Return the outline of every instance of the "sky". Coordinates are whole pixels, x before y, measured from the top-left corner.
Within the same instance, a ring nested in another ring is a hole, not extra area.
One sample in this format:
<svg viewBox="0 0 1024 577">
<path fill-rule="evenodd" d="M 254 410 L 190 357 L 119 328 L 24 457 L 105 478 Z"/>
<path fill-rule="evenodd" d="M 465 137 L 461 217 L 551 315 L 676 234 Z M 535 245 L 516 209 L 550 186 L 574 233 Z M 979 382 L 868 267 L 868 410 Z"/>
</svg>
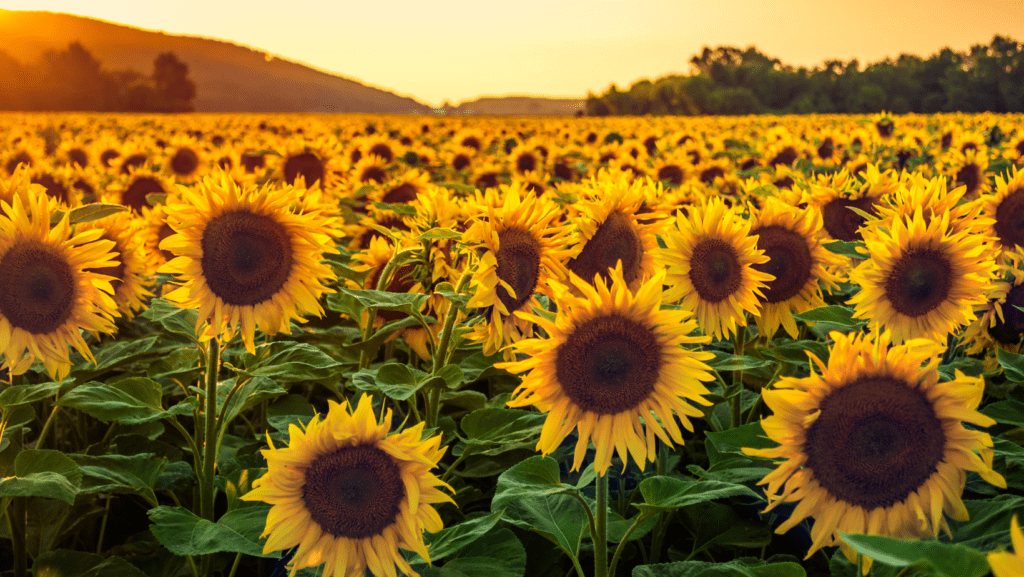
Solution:
<svg viewBox="0 0 1024 577">
<path fill-rule="evenodd" d="M 928 57 L 944 46 L 963 51 L 973 44 L 987 44 L 996 33 L 1024 41 L 1024 0 L 863 0 L 859 3 L 800 0 L 755 1 L 749 0 L 518 0 L 503 3 L 475 0 L 286 2 L 282 1 L 177 0 L 158 2 L 143 0 L 0 0 L 0 8 L 71 13 L 152 30 L 227 40 L 310 65 L 437 106 L 446 100 L 455 104 L 484 95 L 522 94 L 579 98 L 590 92 L 603 93 L 612 82 L 624 89 L 637 80 L 690 71 L 689 59 L 704 46 L 730 45 L 744 48 L 751 45 L 787 64 L 813 66 L 827 59 L 859 59 L 862 64 L 909 53 Z"/>
</svg>

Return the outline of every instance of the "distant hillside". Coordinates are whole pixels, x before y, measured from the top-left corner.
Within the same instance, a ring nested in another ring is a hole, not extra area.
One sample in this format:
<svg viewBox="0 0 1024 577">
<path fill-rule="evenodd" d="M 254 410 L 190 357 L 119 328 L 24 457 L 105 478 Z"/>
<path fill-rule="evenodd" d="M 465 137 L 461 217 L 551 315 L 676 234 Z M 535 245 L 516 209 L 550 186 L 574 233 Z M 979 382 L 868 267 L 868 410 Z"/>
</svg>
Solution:
<svg viewBox="0 0 1024 577">
<path fill-rule="evenodd" d="M 148 31 L 77 16 L 45 12 L 0 10 L 0 50 L 23 62 L 33 62 L 46 50 L 66 48 L 70 42 L 79 41 L 109 70 L 132 69 L 147 75 L 151 73 L 155 57 L 162 52 L 171 51 L 189 65 L 190 77 L 197 85 L 195 109 L 200 112 L 320 112 L 431 113 L 430 109 L 417 101 L 296 63 L 276 58 L 268 61 L 265 53 L 228 42 Z"/>
<path fill-rule="evenodd" d="M 462 102 L 458 106 L 445 109 L 448 114 L 501 115 L 575 115 L 579 111 L 585 111 L 586 100 L 582 99 L 550 98 L 525 96 L 509 96 L 507 97 L 482 97 L 474 100 Z"/>
</svg>

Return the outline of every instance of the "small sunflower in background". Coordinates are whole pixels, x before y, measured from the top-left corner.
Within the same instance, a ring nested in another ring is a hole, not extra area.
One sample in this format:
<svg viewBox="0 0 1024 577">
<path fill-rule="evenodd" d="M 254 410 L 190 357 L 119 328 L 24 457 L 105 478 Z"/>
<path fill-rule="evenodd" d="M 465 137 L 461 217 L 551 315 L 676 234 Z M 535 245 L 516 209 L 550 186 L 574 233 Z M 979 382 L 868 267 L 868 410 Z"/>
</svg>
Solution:
<svg viewBox="0 0 1024 577">
<path fill-rule="evenodd" d="M 179 136 L 170 143 L 164 165 L 164 171 L 180 182 L 192 183 L 206 171 L 206 165 L 205 152 L 199 143 L 194 138 L 187 136 Z"/>
<path fill-rule="evenodd" d="M 946 336 L 975 319 L 974 308 L 985 304 L 996 266 L 984 236 L 965 229 L 958 230 L 951 226 L 949 212 L 933 216 L 927 223 L 919 206 L 911 217 L 896 218 L 889 222 L 889 228 L 873 227 L 865 229 L 865 242 L 868 258 L 850 272 L 850 280 L 860 285 L 861 290 L 848 301 L 855 306 L 854 317 L 870 319 L 870 323 L 881 330 L 891 330 L 893 342 L 898 344 L 910 339 L 922 337 L 945 342 Z"/>
<path fill-rule="evenodd" d="M 570 280 L 582 297 L 573 296 L 567 287 L 560 287 L 555 297 L 559 310 L 553 322 L 542 317 L 521 312 L 516 315 L 539 325 L 548 336 L 517 341 L 512 348 L 526 356 L 522 360 L 495 365 L 515 373 L 527 373 L 507 404 L 513 407 L 535 406 L 547 415 L 537 447 L 544 455 L 554 452 L 574 429 L 578 431 L 572 470 L 580 469 L 591 441 L 596 449 L 595 469 L 602 477 L 610 466 L 613 453 L 617 453 L 625 468 L 631 459 L 642 469 L 656 457 L 656 438 L 670 446 L 684 442 L 677 418 L 688 431 L 694 431 L 689 419 L 702 417 L 703 411 L 695 405 L 711 405 L 703 396 L 710 393 L 702 382 L 715 380 L 705 362 L 713 358 L 711 353 L 687 349 L 679 345 L 708 343 L 709 337 L 689 336 L 697 327 L 687 311 L 661 309 L 664 272 L 658 272 L 633 293 L 626 284 L 620 264 L 610 272 L 610 287 L 598 279 L 587 282 L 571 273 Z"/>
<path fill-rule="evenodd" d="M 124 205 L 137 214 L 143 214 L 147 211 L 152 209 L 153 204 L 147 197 L 151 194 L 172 194 L 174 190 L 172 182 L 163 175 L 152 171 L 147 164 L 138 169 L 132 169 L 127 176 L 119 176 L 109 184 L 103 195 L 107 202 Z"/>
<path fill-rule="evenodd" d="M 690 207 L 689 216 L 679 215 L 674 225 L 662 232 L 666 248 L 658 252 L 657 260 L 667 268 L 665 302 L 682 304 L 684 309 L 693 311 L 698 325 L 703 333 L 721 340 L 728 339 L 738 326 L 743 328 L 747 323 L 747 313 L 757 316 L 760 310 L 759 300 L 764 298 L 763 290 L 774 277 L 756 269 L 754 265 L 765 265 L 770 259 L 757 248 L 757 238 L 750 235 L 750 222 L 737 215 L 735 208 L 727 208 L 721 198 L 713 197 L 703 205 Z"/>
<path fill-rule="evenodd" d="M 129 213 L 121 212 L 93 221 L 80 223 L 75 226 L 75 232 L 80 233 L 95 229 L 102 231 L 101 238 L 114 242 L 113 250 L 118 254 L 116 265 L 97 269 L 92 271 L 111 277 L 110 283 L 114 291 L 113 296 L 121 315 L 131 321 L 135 313 L 145 308 L 145 300 L 153 295 L 150 289 L 154 281 L 149 274 L 151 267 L 149 250 L 145 245 L 145 237 L 138 233 L 143 221 L 133 219 Z"/>
<path fill-rule="evenodd" d="M 288 566 L 291 571 L 323 565 L 322 577 L 362 576 L 368 570 L 378 577 L 397 575 L 396 568 L 406 575 L 416 575 L 399 549 L 414 552 L 429 563 L 430 557 L 422 533 L 434 533 L 444 528 L 434 504 L 454 501 L 441 489 L 452 489 L 431 472 L 445 452 L 439 435 L 423 439 L 423 423 L 391 435 L 392 412 L 385 409 L 378 423 L 370 396 L 362 395 L 354 412 L 346 401 L 339 405 L 331 400 L 325 420 L 316 415 L 304 429 L 292 425 L 289 430 L 290 439 L 287 447 L 276 448 L 268 435 L 270 449 L 261 451 L 268 461 L 268 472 L 253 483 L 253 489 L 240 498 L 247 501 L 262 501 L 272 505 L 266 520 L 264 553 L 298 547 Z"/>
<path fill-rule="evenodd" d="M 51 218 L 57 211 L 56 201 L 47 196 L 37 187 L 28 186 L 14 191 L 12 202 L 0 201 L 0 343 L 5 367 L 13 374 L 25 373 L 36 359 L 42 362 L 51 378 L 62 380 L 70 370 L 69 344 L 91 362 L 95 361 L 80 331 L 115 333 L 113 320 L 117 307 L 112 297 L 113 292 L 109 277 L 94 271 L 117 265 L 116 254 L 111 252 L 114 242 L 101 239 L 102 230 L 73 233 L 67 213 L 51 228 Z"/>
<path fill-rule="evenodd" d="M 569 233 L 567 225 L 553 225 L 560 215 L 558 206 L 546 198 L 540 198 L 517 187 L 504 188 L 501 206 L 484 205 L 482 213 L 463 235 L 463 243 L 476 249 L 479 260 L 470 285 L 473 295 L 467 303 L 468 307 L 481 309 L 485 321 L 476 325 L 468 337 L 482 343 L 484 355 L 492 355 L 504 349 L 506 358 L 511 358 L 512 351 L 504 347 L 515 341 L 532 335 L 533 323 L 514 315 L 516 311 L 530 311 L 530 306 L 540 306 L 533 295 L 539 292 L 552 297 L 551 281 L 563 279 L 566 274 L 565 264 L 576 252 L 568 247 Z"/>
<path fill-rule="evenodd" d="M 1024 336 L 1024 312 L 1018 307 L 1024 307 L 1024 272 L 1019 269 L 1024 257 L 1019 247 L 1011 258 L 1015 266 L 1003 265 L 1001 277 L 993 282 L 986 296 L 988 302 L 979 312 L 977 319 L 964 330 L 961 337 L 967 355 L 983 354 L 984 370 L 990 371 L 999 369 L 997 353 L 999 349 L 1016 354 L 1021 352 L 1021 341 Z"/>
<path fill-rule="evenodd" d="M 822 285 L 832 290 L 837 288 L 836 279 L 826 266 L 833 257 L 820 243 L 821 218 L 819 212 L 796 209 L 778 199 L 766 197 L 752 224 L 750 234 L 757 237 L 757 249 L 763 251 L 768 258 L 766 263 L 752 265 L 757 270 L 773 276 L 774 280 L 766 281 L 761 306 L 761 312 L 756 321 L 761 335 L 770 340 L 781 325 L 792 338 L 797 338 L 798 330 L 793 314 L 823 306 Z"/>
<path fill-rule="evenodd" d="M 987 193 L 989 186 L 988 178 L 985 174 L 988 167 L 987 149 L 979 149 L 969 148 L 963 152 L 953 152 L 944 159 L 945 172 L 955 186 L 966 186 L 965 197 L 972 200 Z"/>
<path fill-rule="evenodd" d="M 181 307 L 198 310 L 197 329 L 205 340 L 239 329 L 246 349 L 254 354 L 254 334 L 257 327 L 266 334 L 290 333 L 290 320 L 300 321 L 303 314 L 323 315 L 318 300 L 322 294 L 331 291 L 324 285 L 336 279 L 332 269 L 322 261 L 324 253 L 333 251 L 333 240 L 325 231 L 333 230 L 332 217 L 308 210 L 293 199 L 301 192 L 293 187 L 241 187 L 222 174 L 219 181 L 207 178 L 191 188 L 179 187 L 181 198 L 166 205 L 167 224 L 177 233 L 160 242 L 160 248 L 170 251 L 177 257 L 164 265 L 159 272 L 177 275 L 179 287 L 165 295 Z"/>
<path fill-rule="evenodd" d="M 994 577 L 1021 577 L 1024 573 L 1024 536 L 1017 517 L 1015 513 L 1011 520 L 1010 535 L 1014 550 L 1014 554 L 1008 551 L 990 552 L 987 556 L 987 560 L 991 568 Z"/>
<path fill-rule="evenodd" d="M 982 377 L 968 377 L 957 371 L 955 380 L 941 383 L 938 369 L 944 346 L 923 338 L 890 347 L 889 333 L 847 335 L 833 331 L 828 365 L 808 353 L 820 372 L 805 378 L 783 377 L 772 390 L 762 391 L 763 398 L 774 414 L 762 420 L 764 431 L 779 447 L 763 449 L 744 448 L 745 454 L 772 459 L 786 459 L 758 483 L 766 485 L 768 512 L 782 503 L 797 503 L 794 512 L 775 532 L 784 533 L 808 517 L 814 517 L 811 533 L 812 543 L 806 559 L 822 547 L 840 545 L 847 558 L 854 562 L 857 553 L 837 536 L 836 530 L 909 539 L 937 537 L 941 529 L 950 532 L 943 511 L 959 522 L 968 521 L 968 513 L 961 498 L 968 470 L 978 473 L 986 482 L 1005 489 L 1005 479 L 992 469 L 993 441 L 987 433 L 963 426 L 988 427 L 996 422 L 976 410 L 985 391 Z"/>
<path fill-rule="evenodd" d="M 862 240 L 860 229 L 866 219 L 861 213 L 871 214 L 875 212 L 874 206 L 879 202 L 881 195 L 873 195 L 844 169 L 838 173 L 822 178 L 809 184 L 802 201 L 822 214 L 823 228 L 831 239 L 849 242 Z"/>
</svg>

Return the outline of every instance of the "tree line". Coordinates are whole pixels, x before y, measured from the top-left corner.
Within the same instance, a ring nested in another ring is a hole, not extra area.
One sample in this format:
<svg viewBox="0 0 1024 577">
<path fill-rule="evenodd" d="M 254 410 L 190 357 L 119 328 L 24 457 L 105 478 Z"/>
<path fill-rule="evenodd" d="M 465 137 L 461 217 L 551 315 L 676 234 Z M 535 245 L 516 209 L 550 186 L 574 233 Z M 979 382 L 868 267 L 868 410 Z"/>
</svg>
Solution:
<svg viewBox="0 0 1024 577">
<path fill-rule="evenodd" d="M 989 45 L 976 44 L 964 53 L 945 48 L 928 58 L 905 54 L 861 67 L 858 61 L 829 60 L 813 68 L 790 66 L 751 47 L 742 50 L 732 46 L 707 47 L 690 59 L 691 75 L 672 75 L 636 82 L 624 91 L 612 84 L 603 95 L 588 94 L 586 107 L 588 115 L 730 115 L 772 113 L 871 113 L 885 111 L 896 113 L 977 112 L 1024 112 L 1024 45 L 1010 38 L 996 35 Z"/>
<path fill-rule="evenodd" d="M 171 52 L 160 53 L 155 59 L 152 73 L 148 77 L 134 70 L 108 71 L 81 43 L 73 42 L 65 50 L 47 50 L 36 63 L 23 64 L 0 50 L 0 110 L 39 111 L 182 112 L 192 111 L 197 86 L 188 78 L 188 65 L 181 61 Z"/>
</svg>

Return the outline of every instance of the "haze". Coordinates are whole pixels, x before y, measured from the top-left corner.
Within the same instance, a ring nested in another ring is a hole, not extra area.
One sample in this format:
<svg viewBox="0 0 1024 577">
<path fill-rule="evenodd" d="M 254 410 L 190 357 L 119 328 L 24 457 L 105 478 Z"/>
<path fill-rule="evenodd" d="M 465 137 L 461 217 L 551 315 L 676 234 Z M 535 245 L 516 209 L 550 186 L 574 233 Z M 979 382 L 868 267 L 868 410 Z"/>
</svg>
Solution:
<svg viewBox="0 0 1024 577">
<path fill-rule="evenodd" d="M 905 53 L 927 56 L 946 46 L 959 50 L 988 41 L 997 33 L 1024 40 L 1024 2 L 1005 0 L 956 1 L 952 0 L 867 0 L 856 4 L 799 0 L 770 3 L 742 1 L 655 0 L 646 2 L 539 0 L 493 3 L 463 0 L 347 2 L 290 3 L 281 1 L 240 3 L 221 0 L 184 0 L 158 3 L 116 0 L 83 3 L 79 0 L 0 0 L 0 8 L 71 13 L 152 30 L 232 41 L 381 87 L 435 106 L 446 100 L 456 103 L 484 95 L 524 94 L 581 98 L 589 91 L 601 93 L 613 82 L 624 88 L 636 80 L 690 71 L 688 59 L 706 45 L 753 46 L 790 64 L 812 66 L 832 58 L 870 62 Z"/>
</svg>

